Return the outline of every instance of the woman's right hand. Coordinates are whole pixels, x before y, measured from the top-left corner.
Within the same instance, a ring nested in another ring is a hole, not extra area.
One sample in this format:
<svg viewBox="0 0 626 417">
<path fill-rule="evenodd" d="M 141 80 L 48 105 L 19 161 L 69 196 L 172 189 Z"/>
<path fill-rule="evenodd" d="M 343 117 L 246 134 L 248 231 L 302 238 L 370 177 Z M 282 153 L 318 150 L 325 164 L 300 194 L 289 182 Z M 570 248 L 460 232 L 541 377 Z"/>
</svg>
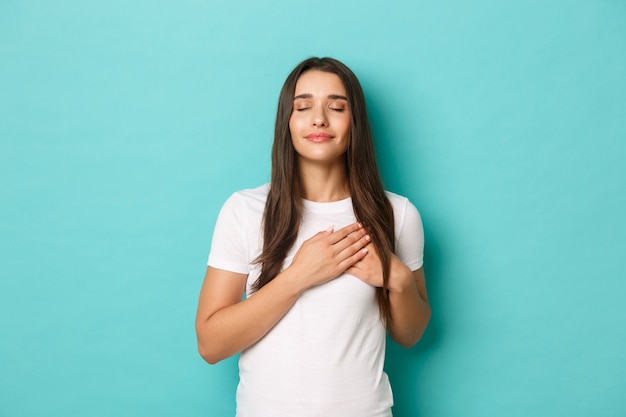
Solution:
<svg viewBox="0 0 626 417">
<path fill-rule="evenodd" d="M 354 223 L 335 231 L 332 227 L 325 231 L 319 232 L 304 242 L 295 255 L 291 264 L 287 269 L 293 273 L 302 291 L 329 281 L 337 277 L 364 257 L 367 253 L 367 246 L 370 242 L 370 237 L 360 223 Z"/>
<path fill-rule="evenodd" d="M 318 233 L 303 243 L 295 255 L 291 265 L 252 296 L 242 299 L 246 284 L 247 275 L 214 268 L 208 266 L 200 296 L 196 321 L 196 331 L 198 339 L 198 348 L 203 358 L 210 363 L 214 363 L 238 353 L 260 340 L 289 310 L 305 290 L 312 287 L 334 279 L 364 257 L 367 253 L 366 246 L 370 241 L 364 228 L 358 222 L 335 231 L 331 228 L 326 231 Z"/>
</svg>

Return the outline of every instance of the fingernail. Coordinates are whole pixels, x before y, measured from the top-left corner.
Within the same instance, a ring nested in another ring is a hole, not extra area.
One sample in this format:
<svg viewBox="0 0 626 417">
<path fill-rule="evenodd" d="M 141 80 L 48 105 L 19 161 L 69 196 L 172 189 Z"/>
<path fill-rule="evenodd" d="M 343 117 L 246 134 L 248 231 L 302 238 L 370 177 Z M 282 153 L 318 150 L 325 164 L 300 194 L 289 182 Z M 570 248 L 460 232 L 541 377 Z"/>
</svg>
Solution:
<svg viewBox="0 0 626 417">
<path fill-rule="evenodd" d="M 371 241 L 369 240 L 371 239 L 369 235 L 366 235 L 365 238 L 367 241 Z"/>
<path fill-rule="evenodd" d="M 329 228 L 324 231 L 326 232 L 331 232 L 333 231 L 335 226 L 333 225 L 329 227 Z"/>
</svg>

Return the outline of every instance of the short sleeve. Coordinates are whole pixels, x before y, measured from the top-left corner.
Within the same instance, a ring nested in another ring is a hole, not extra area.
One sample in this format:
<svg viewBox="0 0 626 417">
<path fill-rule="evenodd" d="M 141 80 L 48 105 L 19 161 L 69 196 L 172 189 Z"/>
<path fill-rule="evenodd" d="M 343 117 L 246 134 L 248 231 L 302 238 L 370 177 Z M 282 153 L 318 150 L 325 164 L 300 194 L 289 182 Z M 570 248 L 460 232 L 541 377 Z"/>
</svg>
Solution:
<svg viewBox="0 0 626 417">
<path fill-rule="evenodd" d="M 211 248 L 208 260 L 208 265 L 212 267 L 238 273 L 245 274 L 249 274 L 248 249 L 246 227 L 246 211 L 245 203 L 239 194 L 235 193 L 225 202 L 220 211 L 213 233 Z"/>
<path fill-rule="evenodd" d="M 423 263 L 424 241 L 424 232 L 421 217 L 417 209 L 408 199 L 404 199 L 404 202 L 395 213 L 396 217 L 396 255 L 408 266 L 410 270 L 414 271 L 422 267 Z"/>
</svg>

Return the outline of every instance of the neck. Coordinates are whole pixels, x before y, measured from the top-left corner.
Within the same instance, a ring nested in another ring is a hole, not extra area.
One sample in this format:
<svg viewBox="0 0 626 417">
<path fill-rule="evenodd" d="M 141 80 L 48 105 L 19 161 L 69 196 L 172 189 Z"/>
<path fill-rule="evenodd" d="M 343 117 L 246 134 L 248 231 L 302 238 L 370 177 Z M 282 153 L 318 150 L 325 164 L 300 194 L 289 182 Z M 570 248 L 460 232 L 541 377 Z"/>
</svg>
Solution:
<svg viewBox="0 0 626 417">
<path fill-rule="evenodd" d="M 302 189 L 302 197 L 308 200 L 318 202 L 329 202 L 338 201 L 349 197 L 350 193 L 344 161 L 332 165 L 318 164 L 300 159 L 298 168 L 300 177 L 300 182 Z"/>
</svg>

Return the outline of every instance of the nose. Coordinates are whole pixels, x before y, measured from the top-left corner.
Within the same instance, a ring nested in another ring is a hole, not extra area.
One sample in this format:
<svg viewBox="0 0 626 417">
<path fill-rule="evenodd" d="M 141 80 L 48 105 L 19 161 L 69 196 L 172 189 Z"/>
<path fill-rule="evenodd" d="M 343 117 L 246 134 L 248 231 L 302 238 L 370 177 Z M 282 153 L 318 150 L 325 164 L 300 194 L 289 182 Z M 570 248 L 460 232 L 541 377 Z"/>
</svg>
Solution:
<svg viewBox="0 0 626 417">
<path fill-rule="evenodd" d="M 318 127 L 326 127 L 328 124 L 327 120 L 326 115 L 323 109 L 317 109 L 317 110 L 313 112 L 313 120 L 312 122 L 313 126 Z"/>
</svg>

